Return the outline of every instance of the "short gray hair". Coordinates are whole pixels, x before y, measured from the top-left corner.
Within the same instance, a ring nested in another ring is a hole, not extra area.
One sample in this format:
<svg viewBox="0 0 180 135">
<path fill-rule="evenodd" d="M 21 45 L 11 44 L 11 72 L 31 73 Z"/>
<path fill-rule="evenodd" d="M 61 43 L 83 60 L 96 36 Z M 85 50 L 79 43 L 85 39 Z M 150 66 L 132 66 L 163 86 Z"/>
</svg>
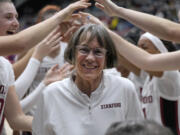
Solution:
<svg viewBox="0 0 180 135">
<path fill-rule="evenodd" d="M 78 43 L 82 40 L 87 38 L 88 33 L 90 33 L 90 38 L 89 36 L 88 42 L 92 41 L 96 37 L 99 44 L 99 45 L 107 50 L 106 57 L 106 67 L 109 68 L 115 67 L 117 64 L 117 54 L 114 43 L 106 29 L 102 26 L 95 24 L 88 24 L 81 26 L 74 34 L 69 43 L 68 46 L 65 51 L 65 56 L 64 56 L 66 61 L 67 61 L 71 64 L 75 64 L 75 58 L 76 46 L 80 44 Z"/>
</svg>

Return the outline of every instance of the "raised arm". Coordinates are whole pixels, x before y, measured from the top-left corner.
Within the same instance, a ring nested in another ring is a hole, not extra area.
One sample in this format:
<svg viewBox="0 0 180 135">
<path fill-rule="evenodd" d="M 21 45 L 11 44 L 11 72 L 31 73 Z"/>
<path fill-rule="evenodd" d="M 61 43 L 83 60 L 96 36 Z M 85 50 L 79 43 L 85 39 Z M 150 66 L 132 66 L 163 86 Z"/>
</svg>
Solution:
<svg viewBox="0 0 180 135">
<path fill-rule="evenodd" d="M 69 5 L 69 6 L 62 10 L 58 12 L 58 13 L 46 20 L 20 32 L 17 34 L 10 36 L 6 36 L 0 37 L 0 55 L 7 55 L 21 52 L 30 48 L 34 46 L 39 42 L 49 33 L 56 27 L 64 20 L 68 19 L 76 9 L 86 8 L 91 5 L 87 1 L 89 0 L 81 0 L 79 1 L 74 3 Z"/>
<path fill-rule="evenodd" d="M 26 91 L 29 87 L 34 79 L 37 73 L 41 62 L 44 57 L 48 55 L 52 52 L 58 49 L 59 49 L 60 45 L 59 44 L 61 39 L 59 29 L 57 28 L 53 31 L 43 40 L 36 46 L 31 58 L 27 66 L 24 71 L 16 81 L 15 84 L 17 94 L 20 100 L 23 97 L 26 92 Z"/>
<path fill-rule="evenodd" d="M 116 46 L 118 52 L 122 55 L 129 61 L 138 67 L 145 70 L 152 71 L 157 71 L 172 70 L 176 70 L 180 69 L 180 63 L 178 62 L 180 58 L 180 51 L 173 52 L 167 53 L 155 54 L 151 54 L 136 46 L 125 40 L 121 37 L 112 31 L 108 30 Z"/>
<path fill-rule="evenodd" d="M 162 39 L 171 41 L 178 42 L 180 43 L 180 24 L 176 23 L 173 22 L 166 19 L 165 19 L 148 14 L 140 12 L 134 10 L 128 9 L 121 7 L 119 7 L 110 0 L 95 0 L 96 2 L 96 6 L 102 10 L 110 16 L 115 16 L 120 17 L 130 22 L 138 27 L 155 35 L 158 37 L 162 38 Z"/>
<path fill-rule="evenodd" d="M 40 95 L 45 88 L 45 87 L 51 83 L 53 83 L 53 82 L 62 80 L 68 76 L 70 75 L 71 71 L 73 68 L 73 66 L 68 64 L 64 64 L 61 68 L 58 68 L 58 65 L 53 66 L 47 73 L 45 77 L 41 83 L 39 84 L 37 88 L 20 102 L 24 113 L 26 113 L 37 103 L 37 99 L 38 100 Z"/>
<path fill-rule="evenodd" d="M 136 46 L 127 41 L 114 32 L 106 28 L 107 32 L 108 31 L 116 46 L 117 52 L 130 62 L 141 69 L 149 71 L 158 71 L 171 70 L 175 70 L 180 69 L 180 61 L 179 63 L 180 55 L 180 51 L 172 52 L 168 53 L 156 54 L 151 54 Z M 88 18 L 88 22 L 103 25 L 103 24 L 100 20 L 93 16 L 87 13 L 81 13 L 82 17 L 84 18 Z"/>
</svg>

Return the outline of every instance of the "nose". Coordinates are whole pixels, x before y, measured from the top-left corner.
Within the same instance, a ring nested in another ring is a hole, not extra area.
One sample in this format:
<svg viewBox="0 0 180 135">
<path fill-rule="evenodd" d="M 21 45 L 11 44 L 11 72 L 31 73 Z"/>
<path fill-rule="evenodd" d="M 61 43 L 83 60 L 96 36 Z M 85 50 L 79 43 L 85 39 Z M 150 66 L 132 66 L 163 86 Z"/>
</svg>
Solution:
<svg viewBox="0 0 180 135">
<path fill-rule="evenodd" d="M 94 61 L 95 59 L 95 57 L 92 50 L 91 50 L 87 56 L 86 57 L 87 61 L 88 60 Z"/>
<path fill-rule="evenodd" d="M 19 20 L 18 22 L 17 18 L 14 18 L 13 22 L 13 26 L 16 27 L 17 30 L 19 27 Z"/>
</svg>

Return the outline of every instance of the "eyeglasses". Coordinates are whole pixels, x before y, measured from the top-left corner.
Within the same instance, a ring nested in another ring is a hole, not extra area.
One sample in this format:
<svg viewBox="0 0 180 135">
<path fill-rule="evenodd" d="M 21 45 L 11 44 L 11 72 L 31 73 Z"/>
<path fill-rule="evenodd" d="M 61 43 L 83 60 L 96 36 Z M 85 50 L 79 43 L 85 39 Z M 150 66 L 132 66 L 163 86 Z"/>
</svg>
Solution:
<svg viewBox="0 0 180 135">
<path fill-rule="evenodd" d="M 90 48 L 84 45 L 78 45 L 77 47 L 76 45 L 76 49 L 79 50 L 77 51 L 83 55 L 87 55 L 86 56 L 91 52 L 89 51 L 92 51 L 94 56 L 97 57 L 102 58 L 100 57 L 104 57 L 107 51 L 106 49 L 102 48 Z"/>
</svg>

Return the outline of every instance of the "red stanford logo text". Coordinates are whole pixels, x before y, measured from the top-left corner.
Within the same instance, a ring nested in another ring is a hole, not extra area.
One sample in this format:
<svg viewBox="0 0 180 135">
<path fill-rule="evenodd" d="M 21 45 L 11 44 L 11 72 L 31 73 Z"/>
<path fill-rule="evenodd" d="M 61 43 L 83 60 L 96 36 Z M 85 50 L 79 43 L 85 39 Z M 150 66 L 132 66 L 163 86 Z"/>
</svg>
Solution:
<svg viewBox="0 0 180 135">
<path fill-rule="evenodd" d="M 105 109 L 116 108 L 120 108 L 121 107 L 121 103 L 113 103 L 111 104 L 107 104 L 101 105 L 101 109 Z"/>
</svg>

